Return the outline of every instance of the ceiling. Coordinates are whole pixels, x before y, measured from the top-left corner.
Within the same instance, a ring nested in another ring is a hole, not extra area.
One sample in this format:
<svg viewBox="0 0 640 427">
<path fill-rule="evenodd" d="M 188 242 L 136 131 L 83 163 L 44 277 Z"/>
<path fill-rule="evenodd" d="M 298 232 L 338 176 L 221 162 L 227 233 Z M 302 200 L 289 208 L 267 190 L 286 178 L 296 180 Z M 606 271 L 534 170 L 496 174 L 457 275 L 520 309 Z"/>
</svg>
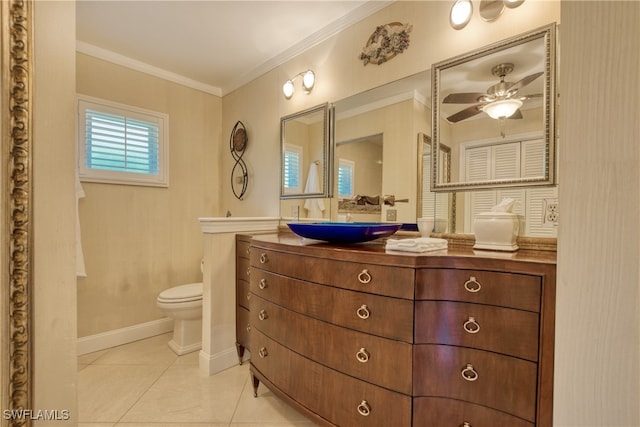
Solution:
<svg viewBox="0 0 640 427">
<path fill-rule="evenodd" d="M 207 0 L 190 1 L 184 0 L 77 0 L 76 5 L 77 51 L 82 52 L 167 78 L 184 82 L 217 95 L 224 95 L 270 70 L 296 55 L 387 5 L 390 1 L 368 0 L 349 0 L 345 1 L 315 0 L 256 1 L 242 0 L 229 1 Z"/>
</svg>

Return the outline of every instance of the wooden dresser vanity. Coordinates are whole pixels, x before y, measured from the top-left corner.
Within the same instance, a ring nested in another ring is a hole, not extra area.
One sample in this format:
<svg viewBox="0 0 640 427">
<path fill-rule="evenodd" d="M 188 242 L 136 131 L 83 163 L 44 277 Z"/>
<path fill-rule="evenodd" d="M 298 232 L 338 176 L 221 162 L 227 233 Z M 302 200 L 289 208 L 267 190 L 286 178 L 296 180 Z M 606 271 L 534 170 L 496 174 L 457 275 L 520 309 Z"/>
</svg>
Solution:
<svg viewBox="0 0 640 427">
<path fill-rule="evenodd" d="M 467 427 L 494 426 L 552 426 L 555 287 L 555 252 L 519 252 L 508 254 L 451 248 L 426 254 L 386 253 L 382 243 L 350 245 L 311 243 L 290 233 L 257 236 L 251 240 L 249 317 L 252 379 L 256 396 L 260 382 L 320 425 L 397 427 L 404 426 Z M 238 319 L 239 343 L 248 325 L 242 314 Z M 238 291 L 238 299 L 246 298 L 246 290 Z"/>
</svg>

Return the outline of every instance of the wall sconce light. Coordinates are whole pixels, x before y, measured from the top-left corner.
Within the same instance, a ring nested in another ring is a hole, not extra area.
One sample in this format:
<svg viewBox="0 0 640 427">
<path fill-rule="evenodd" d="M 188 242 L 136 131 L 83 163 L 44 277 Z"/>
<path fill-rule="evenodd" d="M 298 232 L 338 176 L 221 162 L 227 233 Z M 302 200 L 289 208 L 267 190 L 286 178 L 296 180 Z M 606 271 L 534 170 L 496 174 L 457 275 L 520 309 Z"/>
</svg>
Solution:
<svg viewBox="0 0 640 427">
<path fill-rule="evenodd" d="M 470 0 L 456 0 L 451 9 L 450 14 L 450 24 L 454 29 L 458 30 L 464 28 L 468 23 L 472 15 L 473 9 L 472 4 Z"/>
<path fill-rule="evenodd" d="M 479 10 L 480 17 L 486 22 L 490 22 L 495 20 L 503 13 L 505 6 L 512 9 L 521 5 L 526 0 L 481 0 Z M 471 19 L 473 8 L 470 0 L 456 0 L 452 6 L 449 19 L 450 19 L 450 24 L 454 29 L 459 30 L 465 27 Z"/>
<path fill-rule="evenodd" d="M 299 73 L 290 79 L 285 82 L 283 86 L 283 93 L 285 98 L 289 99 L 293 96 L 294 90 L 294 86 L 293 82 L 299 77 L 302 77 L 302 83 L 303 89 L 305 93 L 309 93 L 312 89 L 315 83 L 315 75 L 313 71 L 309 69 L 309 70 Z"/>
</svg>

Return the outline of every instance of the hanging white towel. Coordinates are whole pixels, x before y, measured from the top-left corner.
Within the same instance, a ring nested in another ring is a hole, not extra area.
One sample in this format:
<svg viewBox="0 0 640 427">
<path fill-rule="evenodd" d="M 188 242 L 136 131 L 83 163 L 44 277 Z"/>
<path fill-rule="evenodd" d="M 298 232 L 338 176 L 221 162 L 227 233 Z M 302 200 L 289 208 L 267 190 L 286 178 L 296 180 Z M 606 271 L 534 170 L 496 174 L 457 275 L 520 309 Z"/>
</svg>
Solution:
<svg viewBox="0 0 640 427">
<path fill-rule="evenodd" d="M 426 237 L 428 238 L 402 239 L 388 239 L 385 248 L 392 251 L 419 252 L 425 252 L 439 250 L 448 248 L 448 241 L 445 239 Z"/>
<path fill-rule="evenodd" d="M 311 198 L 305 200 L 304 207 L 308 212 L 307 215 L 308 218 L 322 218 L 325 207 L 324 202 L 322 198 Z M 307 193 L 321 193 L 319 178 L 317 170 L 317 166 L 314 161 L 310 166 L 304 192 Z"/>
<path fill-rule="evenodd" d="M 86 277 L 85 265 L 84 260 L 82 244 L 81 237 L 81 231 L 79 213 L 79 200 L 85 197 L 84 191 L 80 181 L 79 175 L 76 169 L 75 179 L 76 177 L 76 231 L 75 235 L 76 257 L 76 273 L 77 277 Z"/>
</svg>

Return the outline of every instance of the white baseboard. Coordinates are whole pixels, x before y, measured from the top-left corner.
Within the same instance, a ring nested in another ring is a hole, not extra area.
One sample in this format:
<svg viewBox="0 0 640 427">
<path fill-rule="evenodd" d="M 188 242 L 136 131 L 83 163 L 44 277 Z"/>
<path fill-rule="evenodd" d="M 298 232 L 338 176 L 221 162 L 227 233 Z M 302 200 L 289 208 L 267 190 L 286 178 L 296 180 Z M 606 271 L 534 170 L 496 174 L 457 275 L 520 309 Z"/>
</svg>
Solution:
<svg viewBox="0 0 640 427">
<path fill-rule="evenodd" d="M 110 348 L 169 332 L 173 330 L 174 323 L 173 319 L 167 318 L 157 320 L 148 322 L 106 332 L 89 336 L 78 338 L 77 343 L 77 352 L 78 356 Z"/>
<path fill-rule="evenodd" d="M 212 355 L 206 353 L 201 349 L 199 353 L 199 371 L 205 376 L 209 376 L 239 364 L 236 348 L 234 346 Z"/>
</svg>

